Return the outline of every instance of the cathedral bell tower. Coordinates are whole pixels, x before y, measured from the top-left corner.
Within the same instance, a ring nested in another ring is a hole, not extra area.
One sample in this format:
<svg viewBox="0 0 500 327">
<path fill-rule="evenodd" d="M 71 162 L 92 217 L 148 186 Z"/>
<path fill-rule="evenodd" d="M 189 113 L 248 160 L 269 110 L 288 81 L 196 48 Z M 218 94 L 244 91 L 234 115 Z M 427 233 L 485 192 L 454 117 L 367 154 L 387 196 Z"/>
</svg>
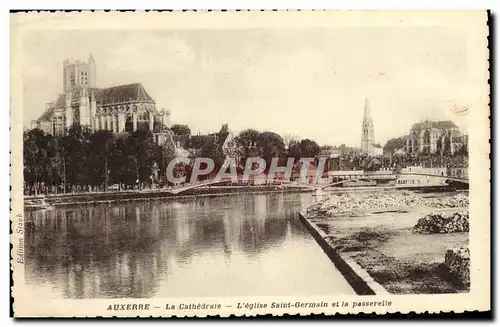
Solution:
<svg viewBox="0 0 500 327">
<path fill-rule="evenodd" d="M 79 103 L 79 117 L 80 121 L 79 122 L 80 126 L 90 126 L 90 107 L 87 90 L 86 88 L 82 88 L 81 91 Z"/>
<path fill-rule="evenodd" d="M 95 60 L 91 53 L 87 61 L 73 61 L 65 60 L 63 63 L 63 90 L 66 98 L 65 111 L 64 110 L 66 124 L 66 128 L 70 128 L 74 123 L 93 129 L 97 125 L 96 120 L 96 113 L 97 111 L 94 90 L 96 83 Z"/>
<path fill-rule="evenodd" d="M 372 119 L 370 113 L 369 103 L 367 97 L 365 100 L 364 112 L 362 126 L 361 150 L 363 154 L 373 155 L 374 133 L 374 127 Z"/>
</svg>

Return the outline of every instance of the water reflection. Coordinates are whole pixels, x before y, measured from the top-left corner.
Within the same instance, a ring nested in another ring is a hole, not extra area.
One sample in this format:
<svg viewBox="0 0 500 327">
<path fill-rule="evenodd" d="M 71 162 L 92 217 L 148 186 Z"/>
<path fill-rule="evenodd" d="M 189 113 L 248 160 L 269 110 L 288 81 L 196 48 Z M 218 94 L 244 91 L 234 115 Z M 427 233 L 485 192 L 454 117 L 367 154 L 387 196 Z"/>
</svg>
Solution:
<svg viewBox="0 0 500 327">
<path fill-rule="evenodd" d="M 27 220 L 33 222 L 33 228 L 26 230 L 26 279 L 36 292 L 48 293 L 41 285 L 50 286 L 50 295 L 68 298 L 154 297 L 158 296 L 219 295 L 212 293 L 231 294 L 236 287 L 234 295 L 258 290 L 241 282 L 248 269 L 264 270 L 257 276 L 252 277 L 252 282 L 272 290 L 274 277 L 265 275 L 267 258 L 278 265 L 299 251 L 297 262 L 305 260 L 312 250 L 317 259 L 310 264 L 316 264 L 319 259 L 331 278 L 332 265 L 302 226 L 295 213 L 310 202 L 310 196 L 306 194 L 270 195 L 252 195 L 210 198 L 172 202 L 168 201 L 139 201 L 66 207 L 61 207 L 47 211 L 26 212 Z M 294 268 L 293 258 L 279 269 Z M 278 283 L 283 290 L 287 290 L 287 284 Z M 289 280 L 293 284 L 299 281 Z"/>
</svg>

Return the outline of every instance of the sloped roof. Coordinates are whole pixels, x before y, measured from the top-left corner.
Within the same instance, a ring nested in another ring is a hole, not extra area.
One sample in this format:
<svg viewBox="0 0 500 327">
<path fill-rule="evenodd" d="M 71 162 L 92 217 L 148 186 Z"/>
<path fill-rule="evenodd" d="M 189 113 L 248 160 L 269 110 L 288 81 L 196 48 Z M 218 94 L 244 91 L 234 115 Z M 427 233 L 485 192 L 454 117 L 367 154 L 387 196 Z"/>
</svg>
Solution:
<svg viewBox="0 0 500 327">
<path fill-rule="evenodd" d="M 49 120 L 52 115 L 54 111 L 54 107 L 51 107 L 44 111 L 44 113 L 37 119 L 40 121 Z"/>
<path fill-rule="evenodd" d="M 40 121 L 49 120 L 51 116 L 52 116 L 55 109 L 56 108 L 64 108 L 65 106 L 66 97 L 65 94 L 59 94 L 56 101 L 51 106 L 46 109 L 38 119 Z"/>
<path fill-rule="evenodd" d="M 66 95 L 64 94 L 60 94 L 55 102 L 55 108 L 64 108 L 66 105 Z"/>
<path fill-rule="evenodd" d="M 144 88 L 141 83 L 133 83 L 135 84 L 130 84 L 101 89 L 97 88 L 88 88 L 89 94 L 93 92 L 97 103 L 106 104 L 133 101 L 154 102 L 154 101 Z M 66 94 L 63 93 L 58 95 L 57 99 L 54 104 L 55 108 L 64 108 L 66 105 Z M 49 108 L 38 119 L 39 121 L 48 120 L 51 116 L 53 114 L 54 108 Z M 81 89 L 72 91 L 74 98 L 78 98 L 83 90 Z"/>
<path fill-rule="evenodd" d="M 108 103 L 113 103 L 131 101 L 136 101 L 155 102 L 140 83 L 135 83 L 133 84 L 123 85 L 102 89 L 93 89 L 96 100 L 96 102 L 105 104 Z"/>
<path fill-rule="evenodd" d="M 418 123 L 416 123 L 412 126 L 412 130 L 419 130 L 428 128 L 447 129 L 451 129 L 458 128 L 456 124 L 451 121 L 447 120 L 449 121 L 426 121 Z"/>
</svg>

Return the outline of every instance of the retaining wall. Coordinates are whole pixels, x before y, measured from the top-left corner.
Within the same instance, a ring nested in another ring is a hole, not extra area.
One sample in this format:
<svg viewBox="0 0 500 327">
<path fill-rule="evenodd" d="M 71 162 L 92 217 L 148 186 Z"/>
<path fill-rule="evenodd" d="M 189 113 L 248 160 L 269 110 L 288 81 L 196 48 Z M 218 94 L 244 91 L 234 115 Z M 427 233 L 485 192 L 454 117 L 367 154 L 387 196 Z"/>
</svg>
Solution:
<svg viewBox="0 0 500 327">
<path fill-rule="evenodd" d="M 301 222 L 308 228 L 312 235 L 327 255 L 332 261 L 336 267 L 358 295 L 375 295 L 388 294 L 388 292 L 379 284 L 361 267 L 352 259 L 346 255 L 335 250 L 326 240 L 326 233 L 321 230 L 318 226 L 307 218 L 305 212 L 300 211 L 299 215 Z"/>
</svg>

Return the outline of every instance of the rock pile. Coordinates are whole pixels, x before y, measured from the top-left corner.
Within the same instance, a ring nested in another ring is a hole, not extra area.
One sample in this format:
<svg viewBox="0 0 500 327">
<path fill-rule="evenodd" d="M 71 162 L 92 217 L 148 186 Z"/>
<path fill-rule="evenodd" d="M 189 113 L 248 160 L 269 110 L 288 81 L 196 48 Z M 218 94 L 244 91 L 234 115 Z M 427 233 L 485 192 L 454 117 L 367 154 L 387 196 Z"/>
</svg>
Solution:
<svg viewBox="0 0 500 327">
<path fill-rule="evenodd" d="M 439 198 L 422 198 L 421 203 L 427 206 L 436 208 L 467 207 L 469 206 L 469 199 L 467 195 L 462 193 L 455 194 L 457 195 L 447 197 Z"/>
<path fill-rule="evenodd" d="M 416 193 L 404 192 L 398 193 L 371 193 L 362 195 L 357 193 L 356 196 L 349 194 L 334 195 L 330 198 L 319 205 L 314 210 L 323 213 L 333 215 L 354 211 L 361 210 L 401 208 L 406 207 L 423 206 L 437 208 L 448 208 L 452 207 L 467 208 L 469 204 L 469 200 L 467 195 L 462 193 L 456 194 L 449 196 L 425 197 Z"/>
<path fill-rule="evenodd" d="M 441 213 L 432 213 L 418 220 L 417 224 L 413 228 L 413 232 L 420 234 L 442 234 L 446 233 L 469 232 L 469 212 L 458 212 L 450 216 L 447 216 Z"/>
<path fill-rule="evenodd" d="M 445 256 L 445 265 L 448 269 L 452 277 L 461 285 L 467 288 L 471 287 L 470 286 L 470 256 L 468 247 L 460 247 L 458 248 L 448 249 Z"/>
</svg>

